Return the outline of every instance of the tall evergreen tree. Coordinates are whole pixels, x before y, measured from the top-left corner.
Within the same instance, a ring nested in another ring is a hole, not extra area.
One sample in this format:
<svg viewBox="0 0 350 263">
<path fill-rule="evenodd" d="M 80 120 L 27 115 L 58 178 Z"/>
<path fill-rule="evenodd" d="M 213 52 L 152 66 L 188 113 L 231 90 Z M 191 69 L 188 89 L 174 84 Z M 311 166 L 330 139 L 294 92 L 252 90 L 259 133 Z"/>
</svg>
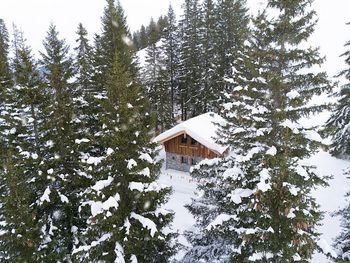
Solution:
<svg viewBox="0 0 350 263">
<path fill-rule="evenodd" d="M 346 202 L 346 206 L 337 213 L 337 215 L 341 216 L 341 224 L 342 230 L 338 237 L 336 238 L 335 243 L 335 247 L 339 252 L 339 261 L 342 262 L 350 262 L 350 192 L 348 192 L 345 197 Z"/>
<path fill-rule="evenodd" d="M 77 257 L 84 262 L 88 262 L 102 260 L 106 261 L 125 260 L 132 262 L 166 262 L 173 253 L 169 243 L 172 234 L 163 234 L 162 229 L 171 221 L 172 215 L 162 212 L 160 205 L 164 202 L 169 190 L 160 188 L 155 181 L 159 170 L 159 164 L 154 162 L 155 153 L 150 142 L 149 132 L 152 127 L 151 119 L 144 101 L 140 93 L 140 88 L 136 82 L 130 86 L 133 80 L 117 59 L 109 77 L 107 87 L 108 97 L 104 103 L 105 115 L 103 119 L 104 127 L 99 142 L 105 150 L 104 155 L 86 161 L 91 163 L 95 161 L 95 171 L 93 175 L 95 183 L 88 192 L 88 197 L 85 203 L 91 207 L 91 215 L 85 239 L 85 244 L 76 250 Z"/>
<path fill-rule="evenodd" d="M 156 131 L 163 131 L 171 126 L 172 122 L 171 105 L 171 89 L 169 81 L 168 71 L 166 69 L 166 61 L 164 53 L 162 50 L 162 43 L 158 39 L 157 25 L 152 19 L 149 28 L 149 37 L 150 41 L 149 45 L 146 49 L 146 59 L 142 76 L 145 86 L 146 94 L 150 101 L 152 113 L 154 111 L 156 118 Z"/>
<path fill-rule="evenodd" d="M 42 159 L 39 172 L 42 179 L 37 183 L 40 185 L 39 196 L 37 203 L 39 207 L 40 220 L 43 225 L 41 236 L 42 243 L 40 249 L 45 255 L 47 260 L 58 262 L 70 261 L 71 254 L 75 241 L 75 232 L 84 224 L 80 220 L 78 214 L 78 207 L 80 202 L 79 195 L 84 188 L 86 181 L 84 170 L 80 161 L 79 151 L 77 149 L 80 137 L 78 131 L 80 120 L 75 118 L 76 107 L 75 103 L 76 91 L 75 87 L 70 80 L 74 74 L 73 60 L 69 55 L 69 49 L 64 40 L 59 39 L 58 33 L 55 26 L 51 24 L 44 42 L 45 52 L 41 54 L 42 58 L 41 63 L 44 68 L 45 88 L 50 96 L 50 98 L 44 109 L 45 117 L 45 121 L 43 141 Z"/>
<path fill-rule="evenodd" d="M 89 43 L 88 37 L 88 32 L 81 23 L 78 26 L 77 32 L 78 38 L 76 39 L 77 45 L 74 49 L 76 53 L 76 63 L 75 63 L 77 74 L 77 81 L 76 83 L 79 87 L 80 92 L 83 96 L 90 91 L 91 87 L 91 75 L 93 70 L 92 59 L 92 48 Z"/>
<path fill-rule="evenodd" d="M 175 116 L 175 108 L 177 100 L 178 92 L 178 76 L 179 60 L 178 56 L 179 48 L 178 41 L 179 43 L 178 33 L 178 29 L 177 25 L 176 16 L 173 9 L 170 4 L 167 15 L 167 26 L 164 30 L 164 35 L 162 48 L 164 51 L 166 67 L 167 74 L 170 87 L 170 91 L 171 115 L 171 119 L 174 120 Z"/>
<path fill-rule="evenodd" d="M 6 194 L 3 198 L 4 203 L 5 227 L 5 233 L 2 240 L 7 255 L 5 259 L 9 261 L 28 262 L 37 262 L 41 261 L 41 256 L 38 250 L 39 245 L 40 227 L 37 210 L 35 205 L 36 195 L 36 183 L 38 179 L 38 170 L 40 159 L 38 153 L 40 153 L 38 125 L 41 125 L 38 113 L 42 96 L 40 88 L 42 87 L 38 71 L 30 50 L 26 45 L 21 32 L 14 28 L 14 44 L 15 56 L 13 61 L 14 77 L 14 82 L 15 86 L 7 90 L 6 97 L 8 116 L 7 120 L 10 130 L 6 135 L 7 141 L 7 151 L 5 175 L 6 181 Z"/>
<path fill-rule="evenodd" d="M 344 57 L 347 68 L 341 71 L 338 75 L 338 77 L 344 77 L 347 83 L 342 86 L 340 91 L 337 95 L 339 96 L 339 100 L 334 109 L 331 116 L 326 125 L 326 130 L 332 138 L 333 142 L 331 146 L 331 153 L 337 156 L 349 156 L 350 154 L 349 134 L 350 112 L 349 104 L 350 98 L 350 48 L 340 56 Z M 350 40 L 345 45 L 346 49 L 350 47 Z"/>
<path fill-rule="evenodd" d="M 5 160 L 7 159 L 8 155 L 7 148 L 8 150 L 8 136 L 10 129 L 7 120 L 8 115 L 7 98 L 7 91 L 11 88 L 12 84 L 12 78 L 10 69 L 8 56 L 9 50 L 9 37 L 7 29 L 4 21 L 0 18 L 0 199 L 1 197 L 0 204 L 0 223 L 1 221 L 0 227 L 3 228 L 5 222 L 4 205 L 5 200 L 3 199 L 6 195 L 7 191 L 6 186 L 6 164 Z M 0 253 L 0 258 L 2 259 L 6 257 L 6 250 L 2 249 Z M 3 247 L 7 244 L 0 240 L 0 246 Z M 2 229 L 1 229 L 3 231 L 7 231 Z"/>
<path fill-rule="evenodd" d="M 249 26 L 248 26 L 250 19 L 248 14 L 245 0 L 220 0 L 217 2 L 216 13 L 216 29 L 215 44 L 216 56 L 214 64 L 216 65 L 215 72 L 217 77 L 213 93 L 216 99 L 221 104 L 225 99 L 224 93 L 229 93 L 231 88 L 236 84 L 235 79 L 235 70 L 242 64 L 242 52 L 244 52 L 244 42 L 250 39 Z M 214 107 L 218 107 L 214 100 Z"/>
<path fill-rule="evenodd" d="M 98 147 L 98 151 L 86 152 L 85 161 L 90 167 L 88 172 L 91 176 L 91 186 L 84 194 L 84 201 L 80 208 L 80 212 L 89 214 L 87 229 L 79 234 L 80 245 L 74 250 L 74 258 L 80 262 L 114 261 L 147 262 L 166 262 L 173 253 L 173 249 L 171 245 L 172 234 L 164 234 L 163 229 L 168 225 L 172 218 L 172 214 L 161 209 L 170 189 L 160 187 L 155 181 L 159 172 L 159 164 L 154 161 L 156 153 L 150 137 L 150 133 L 154 126 L 153 120 L 149 112 L 149 106 L 141 92 L 141 87 L 137 79 L 136 68 L 133 61 L 132 47 L 124 37 L 130 36 L 125 23 L 123 11 L 118 3 L 115 7 L 114 1 L 108 1 L 104 16 L 102 17 L 103 31 L 99 39 L 100 65 L 105 69 L 106 79 L 100 84 L 100 95 L 95 97 L 96 101 L 94 111 L 99 129 L 95 134 L 91 134 L 91 142 Z M 106 53 L 111 55 L 110 51 L 115 53 L 106 60 L 102 59 Z"/>
<path fill-rule="evenodd" d="M 9 64 L 8 54 L 9 52 L 9 37 L 7 29 L 4 21 L 0 18 L 0 113 L 1 111 L 0 118 L 0 132 L 3 132 L 3 129 L 5 129 L 5 121 L 4 119 L 6 111 L 6 94 L 7 90 L 12 86 L 12 76 Z M 1 156 L 4 152 L 5 143 L 2 135 L 0 138 Z M 4 159 L 6 158 L 1 158 Z"/>
<path fill-rule="evenodd" d="M 202 75 L 203 71 L 201 60 L 202 55 L 201 40 L 201 32 L 200 28 L 201 24 L 201 17 L 200 6 L 197 0 L 185 0 L 183 7 L 184 13 L 180 22 L 181 40 L 179 58 L 180 56 L 179 79 L 180 80 L 179 87 L 179 102 L 181 109 L 181 117 L 183 121 L 191 117 L 195 116 L 204 112 L 201 102 L 201 93 Z"/>
<path fill-rule="evenodd" d="M 305 128 L 298 122 L 300 118 L 323 109 L 323 106 L 310 106 L 309 102 L 314 95 L 319 94 L 330 86 L 325 74 L 307 72 L 310 67 L 321 64 L 323 60 L 314 48 L 303 49 L 299 45 L 308 39 L 313 31 L 315 23 L 315 13 L 310 6 L 312 1 L 306 0 L 291 1 L 269 0 L 268 9 L 278 11 L 273 18 L 267 20 L 265 11 L 257 17 L 252 39 L 247 56 L 236 80 L 238 84 L 227 97 L 232 101 L 224 105 L 224 114 L 227 124 L 220 127 L 220 141 L 230 146 L 231 152 L 229 156 L 218 161 L 213 165 L 203 164 L 202 169 L 195 170 L 193 176 L 206 179 L 206 183 L 199 186 L 204 196 L 192 204 L 189 210 L 196 216 L 201 232 L 192 239 L 194 247 L 188 254 L 187 259 L 202 259 L 214 262 L 308 262 L 314 251 L 318 248 L 316 226 L 322 216 L 317 204 L 311 194 L 313 188 L 326 185 L 326 178 L 321 177 L 312 167 L 303 161 L 312 155 L 320 145 L 320 137 L 313 128 Z"/>
<path fill-rule="evenodd" d="M 202 37 L 201 37 L 203 52 L 203 73 L 201 93 L 202 94 L 200 102 L 202 105 L 203 112 L 212 111 L 218 111 L 219 96 L 220 94 L 216 88 L 217 84 L 216 77 L 217 79 L 217 64 L 215 66 L 216 56 L 215 44 L 217 40 L 217 28 L 215 4 L 213 0 L 205 0 L 202 5 L 202 27 L 201 25 L 202 33 Z"/>
</svg>

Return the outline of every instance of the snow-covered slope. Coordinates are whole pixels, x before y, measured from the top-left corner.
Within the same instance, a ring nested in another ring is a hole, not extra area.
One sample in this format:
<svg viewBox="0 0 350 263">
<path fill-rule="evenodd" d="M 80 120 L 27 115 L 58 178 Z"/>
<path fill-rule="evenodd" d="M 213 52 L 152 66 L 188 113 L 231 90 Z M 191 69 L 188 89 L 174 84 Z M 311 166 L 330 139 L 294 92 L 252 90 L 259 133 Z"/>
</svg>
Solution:
<svg viewBox="0 0 350 263">
<path fill-rule="evenodd" d="M 345 205 L 344 198 L 345 193 L 350 189 L 349 182 L 343 172 L 350 167 L 350 161 L 342 160 L 333 157 L 324 151 L 320 151 L 309 160 L 310 163 L 315 165 L 321 174 L 326 175 L 331 175 L 334 177 L 329 182 L 329 187 L 314 190 L 313 195 L 325 213 L 325 216 L 319 229 L 322 234 L 320 238 L 320 246 L 324 249 L 329 250 L 332 254 L 334 252 L 331 247 L 333 240 L 340 232 L 340 225 L 339 218 L 332 216 L 332 213 Z M 169 201 L 165 207 L 175 212 L 175 218 L 173 224 L 173 228 L 178 230 L 180 234 L 179 239 L 180 243 L 186 246 L 189 245 L 182 233 L 186 230 L 191 229 L 194 225 L 195 221 L 193 217 L 184 206 L 191 202 L 191 198 L 195 197 L 196 187 L 196 182 L 192 180 L 189 174 L 173 170 L 166 170 L 163 166 L 159 182 L 173 187 L 173 193 Z M 314 263 L 323 263 L 334 262 L 329 260 L 323 255 L 316 253 L 311 262 Z M 181 259 L 184 254 L 183 250 L 177 254 L 176 258 Z M 164 158 L 165 154 L 162 150 L 159 158 Z"/>
</svg>

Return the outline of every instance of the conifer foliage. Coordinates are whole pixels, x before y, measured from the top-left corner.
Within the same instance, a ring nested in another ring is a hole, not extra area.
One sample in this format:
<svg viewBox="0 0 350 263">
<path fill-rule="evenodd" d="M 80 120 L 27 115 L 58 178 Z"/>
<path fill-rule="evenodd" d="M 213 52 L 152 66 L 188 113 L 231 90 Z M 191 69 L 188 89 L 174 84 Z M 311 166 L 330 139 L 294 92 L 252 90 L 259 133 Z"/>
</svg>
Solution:
<svg viewBox="0 0 350 263">
<path fill-rule="evenodd" d="M 339 252 L 339 261 L 342 262 L 350 262 L 350 192 L 348 192 L 345 197 L 346 202 L 346 206 L 337 213 L 337 215 L 341 216 L 341 224 L 342 230 L 339 236 L 336 238 L 335 243 L 335 247 Z"/>
<path fill-rule="evenodd" d="M 80 207 L 80 214 L 88 214 L 87 228 L 79 233 L 80 244 L 74 249 L 74 258 L 79 261 L 86 262 L 166 262 L 173 254 L 173 248 L 171 244 L 173 234 L 164 234 L 163 229 L 172 221 L 172 214 L 160 208 L 169 194 L 169 189 L 160 187 L 155 181 L 159 173 L 159 165 L 155 160 L 156 151 L 149 135 L 154 125 L 153 118 L 149 112 L 149 105 L 143 96 L 141 87 L 136 77 L 136 71 L 133 61 L 132 47 L 129 42 L 129 36 L 123 11 L 119 3 L 115 6 L 113 1 L 108 1 L 102 21 L 104 26 L 100 39 L 99 53 L 109 60 L 101 60 L 103 64 L 96 64 L 97 68 L 104 66 L 103 75 L 106 79 L 101 83 L 99 96 L 94 96 L 95 105 L 99 105 L 95 110 L 99 132 L 90 135 L 88 141 L 92 141 L 97 145 L 99 150 L 87 152 L 83 158 L 84 162 L 89 165 L 88 172 L 91 176 L 91 183 L 84 193 L 84 201 Z M 105 47 L 107 42 L 114 45 Z"/>
<path fill-rule="evenodd" d="M 252 40 L 244 56 L 242 67 L 237 67 L 237 84 L 227 96 L 231 101 L 224 104 L 224 115 L 228 123 L 220 127 L 220 141 L 230 146 L 231 155 L 212 164 L 204 164 L 193 172 L 194 177 L 207 179 L 200 187 L 203 196 L 194 202 L 189 208 L 197 219 L 200 232 L 191 238 L 194 246 L 186 257 L 187 261 L 203 259 L 213 262 L 308 262 L 317 248 L 318 234 L 315 229 L 322 215 L 310 191 L 315 187 L 326 185 L 326 179 L 317 174 L 313 168 L 303 161 L 312 155 L 320 145 L 321 138 L 313 128 L 304 128 L 299 122 L 300 118 L 321 110 L 324 106 L 307 104 L 313 96 L 331 87 L 324 73 L 311 73 L 309 67 L 323 63 L 316 48 L 302 49 L 299 44 L 307 40 L 313 30 L 315 23 L 315 13 L 309 0 L 289 1 L 269 0 L 266 12 L 262 12 L 255 20 Z M 271 9 L 277 14 L 271 19 Z"/>
<path fill-rule="evenodd" d="M 341 71 L 338 75 L 338 77 L 345 77 L 346 83 L 342 86 L 338 96 L 339 96 L 339 100 L 334 109 L 331 116 L 326 125 L 327 127 L 326 129 L 331 136 L 333 141 L 331 151 L 333 155 L 346 157 L 350 155 L 349 135 L 350 111 L 349 105 L 350 97 L 350 40 L 344 46 L 349 49 L 340 56 L 344 57 L 347 68 Z"/>
<path fill-rule="evenodd" d="M 46 256 L 58 261 L 69 261 L 74 243 L 74 238 L 75 229 L 79 227 L 78 206 L 80 202 L 78 195 L 82 190 L 84 179 L 82 175 L 84 171 L 80 161 L 75 141 L 79 139 L 78 128 L 79 121 L 74 118 L 76 107 L 74 98 L 76 95 L 76 90 L 70 80 L 74 74 L 73 61 L 69 54 L 69 49 L 64 40 L 60 39 L 56 27 L 52 24 L 48 30 L 46 38 L 44 42 L 45 52 L 41 53 L 42 58 L 41 63 L 45 70 L 44 75 L 44 82 L 48 100 L 44 107 L 43 111 L 45 123 L 41 132 L 43 136 L 40 169 L 41 179 L 37 182 L 39 197 L 37 201 L 39 212 L 41 215 L 40 221 L 43 226 L 41 235 L 42 243 L 40 248 Z"/>
</svg>

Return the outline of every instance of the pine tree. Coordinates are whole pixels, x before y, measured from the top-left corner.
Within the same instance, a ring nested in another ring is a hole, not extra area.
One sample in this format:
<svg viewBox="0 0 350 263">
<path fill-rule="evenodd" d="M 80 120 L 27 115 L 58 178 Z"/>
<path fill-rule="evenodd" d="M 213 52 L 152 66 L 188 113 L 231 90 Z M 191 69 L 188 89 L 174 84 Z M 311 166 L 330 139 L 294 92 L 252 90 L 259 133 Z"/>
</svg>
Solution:
<svg viewBox="0 0 350 263">
<path fill-rule="evenodd" d="M 7 90 L 12 86 L 12 77 L 10 68 L 9 63 L 8 55 L 9 51 L 9 37 L 7 29 L 4 21 L 0 18 L 0 113 L 1 111 L 0 118 L 0 132 L 2 133 L 5 128 L 5 122 L 4 117 L 6 113 L 6 95 Z M 5 143 L 2 135 L 0 138 L 0 146 L 1 148 L 0 155 L 1 157 L 4 153 L 3 147 L 5 147 Z"/>
<path fill-rule="evenodd" d="M 3 226 L 1 227 L 2 235 L 0 245 L 2 253 L 0 257 L 2 262 L 42 262 L 40 253 L 38 249 L 40 230 L 37 218 L 38 218 L 37 212 L 32 203 L 34 199 L 33 182 L 29 176 L 31 173 L 27 171 L 31 161 L 37 157 L 35 155 L 31 155 L 26 151 L 19 147 L 18 142 L 8 147 L 7 152 L 7 157 L 5 160 L 5 169 L 4 176 L 6 184 L 5 189 L 5 196 L 1 196 L 2 205 L 1 209 L 4 216 Z M 15 135 L 21 135 L 19 132 Z"/>
<path fill-rule="evenodd" d="M 38 113 L 42 96 L 40 89 L 42 85 L 36 65 L 31 55 L 30 48 L 25 45 L 23 34 L 14 27 L 14 50 L 15 56 L 13 61 L 14 77 L 14 86 L 8 89 L 6 93 L 6 102 L 8 114 L 6 120 L 10 130 L 5 134 L 7 142 L 7 155 L 5 159 L 5 177 L 6 181 L 5 185 L 6 193 L 3 197 L 4 209 L 4 228 L 3 243 L 6 253 L 6 260 L 22 262 L 39 262 L 41 257 L 38 251 L 39 244 L 40 228 L 35 202 L 37 189 L 35 184 L 38 179 L 38 168 L 40 160 L 38 153 L 40 153 L 38 126 L 40 124 Z"/>
<path fill-rule="evenodd" d="M 219 92 L 216 88 L 217 84 L 217 65 L 215 65 L 216 55 L 217 57 L 215 47 L 217 36 L 217 30 L 216 13 L 214 1 L 210 0 L 205 0 L 202 5 L 203 5 L 202 10 L 203 13 L 202 18 L 202 34 L 203 60 L 203 75 L 201 93 L 202 94 L 200 102 L 202 104 L 203 112 L 214 111 L 218 111 L 219 96 Z"/>
<path fill-rule="evenodd" d="M 12 87 L 12 77 L 10 69 L 8 56 L 9 50 L 9 37 L 7 29 L 4 21 L 0 18 L 0 199 L 0 223 L 1 221 L 0 227 L 2 234 L 6 233 L 6 229 L 4 229 L 4 224 L 6 221 L 4 210 L 5 202 L 4 198 L 7 193 L 6 181 L 5 177 L 6 171 L 6 159 L 8 155 L 8 134 L 10 133 L 11 129 L 8 122 L 9 112 L 8 113 L 7 94 L 8 90 Z M 1 249 L 0 256 L 0 260 L 6 258 L 6 251 L 5 249 Z M 0 244 L 1 248 L 4 248 L 6 246 L 6 242 L 4 240 L 0 240 Z"/>
<path fill-rule="evenodd" d="M 170 119 L 174 120 L 176 115 L 175 108 L 177 100 L 178 94 L 178 76 L 179 60 L 178 56 L 179 48 L 178 41 L 179 43 L 178 34 L 178 30 L 177 25 L 176 16 L 173 9 L 170 4 L 167 15 L 167 26 L 164 30 L 164 36 L 161 48 L 164 50 L 165 59 L 167 75 L 169 78 L 170 92 L 171 114 Z"/>
<path fill-rule="evenodd" d="M 89 214 L 86 231 L 79 233 L 80 244 L 74 251 L 75 260 L 82 262 L 113 261 L 148 262 L 165 262 L 174 254 L 171 242 L 173 234 L 164 234 L 163 230 L 172 220 L 172 214 L 160 208 L 169 194 L 169 189 L 160 187 L 155 181 L 159 173 L 159 164 L 154 159 L 156 155 L 150 134 L 154 126 L 153 119 L 149 113 L 149 105 L 141 93 L 142 89 L 137 79 L 137 72 L 133 60 L 132 46 L 121 38 L 129 35 L 122 10 L 120 5 L 114 6 L 114 1 L 108 1 L 102 21 L 103 25 L 109 25 L 114 21 L 118 21 L 117 26 L 104 26 L 99 41 L 98 51 L 101 56 L 100 65 L 106 69 L 104 73 L 106 78 L 100 86 L 100 96 L 95 96 L 96 100 L 94 111 L 97 119 L 96 123 L 99 131 L 91 135 L 90 143 L 98 146 L 98 151 L 90 151 L 85 154 L 85 163 L 90 166 L 88 172 L 92 181 L 91 186 L 85 191 L 79 213 Z M 114 55 L 104 61 L 104 55 L 114 50 Z M 112 46 L 106 46 L 107 41 Z"/>
<path fill-rule="evenodd" d="M 350 121 L 349 117 L 350 117 L 349 107 L 350 93 L 350 49 L 340 55 L 345 58 L 345 62 L 348 68 L 341 71 L 338 75 L 338 77 L 344 77 L 347 83 L 342 86 L 340 91 L 337 95 L 339 96 L 339 100 L 330 118 L 327 122 L 326 127 L 326 131 L 332 138 L 333 142 L 331 146 L 331 154 L 338 156 L 350 156 L 349 139 L 349 129 L 348 125 Z M 350 40 L 345 45 L 346 48 L 350 47 Z"/>
<path fill-rule="evenodd" d="M 69 262 L 75 241 L 75 234 L 83 225 L 78 214 L 78 207 L 80 203 L 80 194 L 84 189 L 87 180 L 84 168 L 81 163 L 78 149 L 79 143 L 79 125 L 81 121 L 75 117 L 76 111 L 76 88 L 70 81 L 74 74 L 73 60 L 69 55 L 69 49 L 64 40 L 60 40 L 55 26 L 51 24 L 44 42 L 45 53 L 41 53 L 42 58 L 41 63 L 44 68 L 45 88 L 50 98 L 44 109 L 45 124 L 42 131 L 44 133 L 43 140 L 42 159 L 39 172 L 41 179 L 38 183 L 40 189 L 38 192 L 39 196 L 37 203 L 39 207 L 40 221 L 43 226 L 41 236 L 41 242 L 40 250 L 46 255 L 46 260 Z"/>
<path fill-rule="evenodd" d="M 191 239 L 195 246 L 188 254 L 187 259 L 200 258 L 214 262 L 308 262 L 314 251 L 318 248 L 316 227 L 322 215 L 315 200 L 311 195 L 311 190 L 316 187 L 326 185 L 326 179 L 317 174 L 314 168 L 303 161 L 315 153 L 320 145 L 320 137 L 314 128 L 305 128 L 298 122 L 300 118 L 323 109 L 323 106 L 311 106 L 307 103 L 315 96 L 331 86 L 325 74 L 307 72 L 312 66 L 321 64 L 323 60 L 314 48 L 303 49 L 299 46 L 312 34 L 315 23 L 315 13 L 312 9 L 309 0 L 289 1 L 269 0 L 268 7 L 277 11 L 273 19 L 267 19 L 265 11 L 256 18 L 253 38 L 235 80 L 239 85 L 233 88 L 231 93 L 226 95 L 231 101 L 223 105 L 227 124 L 220 127 L 219 137 L 221 142 L 230 146 L 231 152 L 229 156 L 218 161 L 213 165 L 203 164 L 201 169 L 194 170 L 193 175 L 198 178 L 205 178 L 207 182 L 199 186 L 204 196 L 190 205 L 190 210 L 198 220 L 200 232 Z"/>
<path fill-rule="evenodd" d="M 202 55 L 200 26 L 201 24 L 201 14 L 198 0 L 185 0 L 183 7 L 184 13 L 180 23 L 181 35 L 181 40 L 179 56 L 180 57 L 179 76 L 179 102 L 181 110 L 181 119 L 184 120 L 202 113 L 204 112 L 201 102 L 201 83 L 203 70 L 201 60 Z"/>
<path fill-rule="evenodd" d="M 148 39 L 145 26 L 143 25 L 142 24 L 140 31 L 140 49 L 142 49 L 146 47 L 148 43 Z"/>
<path fill-rule="evenodd" d="M 338 237 L 336 238 L 334 246 L 339 252 L 339 262 L 350 262 L 350 192 L 348 192 L 345 197 L 347 202 L 347 204 L 344 208 L 337 212 L 337 216 L 341 216 L 341 223 L 342 231 Z"/>
<path fill-rule="evenodd" d="M 145 93 L 151 104 L 151 111 L 155 113 L 156 118 L 156 132 L 161 131 L 161 132 L 169 128 L 173 122 L 171 108 L 171 88 L 169 84 L 170 78 L 166 69 L 166 61 L 164 53 L 162 50 L 162 41 L 158 41 L 158 36 L 156 24 L 152 19 L 149 28 L 149 35 L 150 43 L 146 50 L 146 59 L 142 76 L 146 89 Z"/>
<path fill-rule="evenodd" d="M 93 70 L 92 65 L 92 48 L 89 43 L 89 40 L 87 39 L 88 33 L 81 23 L 80 23 L 77 30 L 76 34 L 78 35 L 78 39 L 76 39 L 77 45 L 75 48 L 76 56 L 76 63 L 77 79 L 76 83 L 79 87 L 80 92 L 83 96 L 90 92 L 91 86 L 91 75 Z"/>
<path fill-rule="evenodd" d="M 76 249 L 77 257 L 84 262 L 88 262 L 100 260 L 108 261 L 125 260 L 144 262 L 166 262 L 173 252 L 169 244 L 171 234 L 163 234 L 162 230 L 170 221 L 173 215 L 161 212 L 160 206 L 165 200 L 169 189 L 162 189 L 155 182 L 159 169 L 159 164 L 153 162 L 155 153 L 148 134 L 152 125 L 144 100 L 140 94 L 140 89 L 137 83 L 129 85 L 133 80 L 117 59 L 109 77 L 107 86 L 108 92 L 108 98 L 104 103 L 105 115 L 103 120 L 104 128 L 99 143 L 106 149 L 103 156 L 95 157 L 96 172 L 93 176 L 96 180 L 89 192 L 90 201 L 85 202 L 91 207 L 91 216 L 88 222 L 89 226 L 86 236 L 86 245 Z"/>
<path fill-rule="evenodd" d="M 229 93 L 232 86 L 237 85 L 235 82 L 235 69 L 241 66 L 241 55 L 244 50 L 244 42 L 250 39 L 249 25 L 248 26 L 250 19 L 247 13 L 248 13 L 245 0 L 219 0 L 216 9 L 216 31 L 215 42 L 214 44 L 216 57 L 214 61 L 216 78 L 215 90 L 211 92 L 216 96 L 214 99 L 214 106 L 216 109 L 219 105 L 215 104 L 215 100 L 222 104 L 225 100 L 224 93 Z"/>
</svg>

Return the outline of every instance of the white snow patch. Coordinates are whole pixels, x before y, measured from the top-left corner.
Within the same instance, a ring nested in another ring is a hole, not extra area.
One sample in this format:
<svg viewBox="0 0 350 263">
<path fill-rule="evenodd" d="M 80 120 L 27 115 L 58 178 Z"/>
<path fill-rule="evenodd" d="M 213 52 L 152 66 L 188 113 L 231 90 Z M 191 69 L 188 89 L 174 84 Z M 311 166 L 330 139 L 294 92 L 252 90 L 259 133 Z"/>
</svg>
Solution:
<svg viewBox="0 0 350 263">
<path fill-rule="evenodd" d="M 225 171 L 222 176 L 225 179 L 231 178 L 234 179 L 238 178 L 238 176 L 243 174 L 243 172 L 239 167 L 235 166 L 233 167 L 225 170 Z"/>
<path fill-rule="evenodd" d="M 150 177 L 150 169 L 147 167 L 142 170 L 143 171 L 138 172 L 138 174 L 146 177 Z"/>
<path fill-rule="evenodd" d="M 105 180 L 101 180 L 96 182 L 94 186 L 90 187 L 97 192 L 98 192 L 105 188 L 106 187 L 107 187 L 113 182 L 113 178 L 110 176 Z"/>
<path fill-rule="evenodd" d="M 337 256 L 337 254 L 328 243 L 325 239 L 321 238 L 320 239 L 318 243 L 318 244 L 322 250 L 326 255 L 328 254 L 332 256 L 334 258 L 338 257 Z"/>
<path fill-rule="evenodd" d="M 238 188 L 231 192 L 232 193 L 227 196 L 230 197 L 231 201 L 235 203 L 236 204 L 240 204 L 242 202 L 242 198 L 248 197 L 252 195 L 255 192 L 250 189 L 246 189 Z"/>
<path fill-rule="evenodd" d="M 137 162 L 133 159 L 129 159 L 131 160 L 128 160 L 127 168 L 130 170 L 131 169 L 136 166 L 137 166 Z"/>
<path fill-rule="evenodd" d="M 269 148 L 266 152 L 266 154 L 273 156 L 275 156 L 277 154 L 277 150 L 275 146 L 273 146 Z"/>
<path fill-rule="evenodd" d="M 135 255 L 131 255 L 130 260 L 131 263 L 138 263 L 137 257 Z"/>
<path fill-rule="evenodd" d="M 108 148 L 106 153 L 107 155 L 108 156 L 109 156 L 114 153 L 114 150 L 112 148 Z"/>
<path fill-rule="evenodd" d="M 322 138 L 319 134 L 319 133 L 314 130 L 305 130 L 307 131 L 303 131 L 303 133 L 307 139 L 318 142 L 322 142 Z"/>
<path fill-rule="evenodd" d="M 60 199 L 62 203 L 69 203 L 69 202 L 68 198 L 64 195 L 60 193 L 59 192 Z"/>
<path fill-rule="evenodd" d="M 259 173 L 260 177 L 260 181 L 257 185 L 257 189 L 263 191 L 261 192 L 265 192 L 271 189 L 271 186 L 269 181 L 270 177 L 269 171 L 265 168 Z"/>
<path fill-rule="evenodd" d="M 89 245 L 81 246 L 73 250 L 72 254 L 74 254 L 78 253 L 82 251 L 87 251 L 94 247 L 98 246 L 98 245 L 107 240 L 112 236 L 110 233 L 105 233 L 107 234 L 101 235 L 103 236 L 96 241 L 94 241 Z"/>
<path fill-rule="evenodd" d="M 116 242 L 114 251 L 116 255 L 116 259 L 115 259 L 114 263 L 125 263 L 124 254 L 124 250 L 120 243 L 118 242 Z"/>
<path fill-rule="evenodd" d="M 97 165 L 102 162 L 105 158 L 106 157 L 96 157 L 90 156 L 86 161 L 87 164 L 92 164 Z"/>
<path fill-rule="evenodd" d="M 298 97 L 300 97 L 300 93 L 293 89 L 294 90 L 292 90 L 285 95 L 291 100 L 294 99 Z"/>
<path fill-rule="evenodd" d="M 76 139 L 75 142 L 77 144 L 85 143 L 90 142 L 90 140 L 86 138 L 82 138 L 84 139 Z"/>
<path fill-rule="evenodd" d="M 236 220 L 236 217 L 232 215 L 225 214 L 221 214 L 217 216 L 206 228 L 206 230 L 212 230 L 210 229 L 214 228 L 219 225 L 222 225 L 223 223 L 232 219 Z"/>
<path fill-rule="evenodd" d="M 48 187 L 47 187 L 43 194 L 40 198 L 39 200 L 39 204 L 41 204 L 45 202 L 46 200 L 46 202 L 50 202 L 50 198 L 49 196 L 51 192 L 50 188 Z"/>
<path fill-rule="evenodd" d="M 304 177 L 305 181 L 306 180 L 310 179 L 310 177 L 306 170 L 301 166 L 303 165 L 299 165 L 295 168 L 296 171 L 300 176 Z"/>
<path fill-rule="evenodd" d="M 130 182 L 129 185 L 129 189 L 133 191 L 134 190 L 136 190 L 140 192 L 143 192 L 144 188 L 144 184 L 140 182 Z"/>
<path fill-rule="evenodd" d="M 117 193 L 114 197 L 110 197 L 104 202 L 99 201 L 95 202 L 90 202 L 91 212 L 91 213 L 93 217 L 103 212 L 104 211 L 106 211 L 113 207 L 117 209 L 119 206 L 118 202 L 120 201 L 120 197 Z"/>
<path fill-rule="evenodd" d="M 132 212 L 130 216 L 130 218 L 133 218 L 137 220 L 141 223 L 143 227 L 150 230 L 150 234 L 152 238 L 153 237 L 157 230 L 157 227 L 155 223 L 151 220 L 147 218 L 133 212 Z"/>
<path fill-rule="evenodd" d="M 148 162 L 149 163 L 153 164 L 154 162 L 151 156 L 147 153 L 142 153 L 139 157 L 140 160 L 143 160 Z"/>
</svg>

